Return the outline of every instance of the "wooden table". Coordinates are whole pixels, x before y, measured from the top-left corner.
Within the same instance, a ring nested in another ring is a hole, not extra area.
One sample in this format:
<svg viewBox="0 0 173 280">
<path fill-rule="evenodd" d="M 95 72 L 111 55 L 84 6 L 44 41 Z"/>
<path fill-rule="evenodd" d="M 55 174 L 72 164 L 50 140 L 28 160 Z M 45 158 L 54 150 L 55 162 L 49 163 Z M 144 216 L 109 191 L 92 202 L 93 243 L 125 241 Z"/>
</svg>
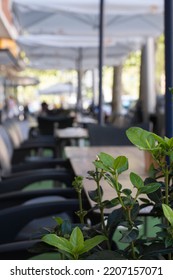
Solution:
<svg viewBox="0 0 173 280">
<path fill-rule="evenodd" d="M 145 163 L 144 152 L 139 150 L 135 147 L 131 146 L 126 146 L 116 147 L 107 146 L 103 147 L 65 147 L 65 153 L 67 158 L 69 158 L 73 169 L 76 175 L 84 176 L 84 188 L 87 195 L 88 195 L 88 191 L 96 189 L 95 182 L 91 181 L 86 178 L 88 176 L 87 172 L 90 170 L 95 170 L 92 162 L 96 159 L 96 157 L 100 152 L 104 152 L 109 154 L 115 157 L 122 155 L 126 156 L 129 161 L 129 169 L 121 174 L 119 178 L 120 183 L 122 184 L 124 188 L 131 188 L 135 194 L 135 190 L 132 186 L 129 177 L 130 172 L 135 172 L 144 179 L 146 178 L 147 174 L 145 167 Z M 110 200 L 116 196 L 115 190 L 108 185 L 104 180 L 102 185 L 104 192 L 103 199 L 107 199 Z M 93 203 L 88 196 L 91 206 L 94 206 L 94 201 Z"/>
<path fill-rule="evenodd" d="M 67 145 L 76 146 L 83 146 L 84 144 L 84 140 L 88 139 L 88 130 L 84 128 L 78 127 L 69 127 L 61 129 L 56 128 L 54 134 L 56 138 L 57 136 L 58 146 L 58 154 L 61 156 L 63 156 L 64 147 Z"/>
</svg>

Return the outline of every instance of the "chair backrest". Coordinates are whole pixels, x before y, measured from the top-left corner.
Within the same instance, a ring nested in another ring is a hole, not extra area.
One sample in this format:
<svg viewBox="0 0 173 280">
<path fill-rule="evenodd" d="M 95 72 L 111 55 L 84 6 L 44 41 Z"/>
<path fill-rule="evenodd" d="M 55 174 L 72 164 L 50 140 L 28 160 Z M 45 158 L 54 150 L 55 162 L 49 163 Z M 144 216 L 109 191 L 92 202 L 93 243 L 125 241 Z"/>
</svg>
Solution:
<svg viewBox="0 0 173 280">
<path fill-rule="evenodd" d="M 89 124 L 88 125 L 88 129 L 89 141 L 91 146 L 119 146 L 132 145 L 132 144 L 127 137 L 126 134 L 127 127 L 118 127 L 111 125 L 110 125 Z M 146 129 L 148 128 L 148 125 L 146 124 L 139 124 L 138 127 L 142 127 Z"/>
<path fill-rule="evenodd" d="M 59 200 L 53 201 L 43 202 L 28 204 L 16 205 L 18 206 L 10 207 L 0 211 L 0 223 L 3 225 L 1 229 L 1 233 L 0 244 L 11 242 L 14 242 L 17 236 L 22 229 L 29 223 L 35 219 L 38 219 L 47 216 L 54 216 L 64 212 L 68 214 L 71 217 L 75 219 L 75 215 L 74 214 L 78 209 L 78 199 L 70 199 L 62 200 L 62 201 L 58 199 Z M 43 225 L 42 228 L 43 228 L 48 225 Z"/>
<path fill-rule="evenodd" d="M 18 148 L 22 142 L 23 142 L 29 138 L 29 130 L 30 132 L 29 124 L 28 120 L 20 121 L 13 118 L 14 119 L 6 119 L 3 123 L 4 128 L 6 129 L 11 139 L 14 148 Z"/>
<path fill-rule="evenodd" d="M 16 121 L 16 130 L 17 128 L 20 135 L 21 139 L 22 142 L 26 140 L 28 140 L 30 134 L 30 130 L 29 121 L 25 119 L 26 120 L 20 121 Z"/>
<path fill-rule="evenodd" d="M 39 116 L 37 117 L 38 125 L 39 133 L 42 135 L 53 135 L 54 131 L 54 122 L 53 122 L 51 117 L 43 116 Z"/>
<path fill-rule="evenodd" d="M 55 124 L 58 128 L 62 128 L 71 127 L 73 125 L 74 117 L 68 116 L 64 116 L 60 115 L 62 116 L 38 116 L 37 120 L 38 122 L 38 126 L 40 134 L 45 135 L 54 135 L 54 130 Z"/>
<path fill-rule="evenodd" d="M 17 125 L 15 121 L 16 120 L 10 119 L 6 119 L 3 123 L 3 125 L 9 134 L 14 147 L 14 148 L 18 148 L 20 145 L 22 141 L 22 136 L 18 126 Z"/>
<path fill-rule="evenodd" d="M 73 126 L 74 118 L 75 117 L 69 116 L 65 116 L 60 118 L 59 119 L 57 122 L 58 128 L 63 128 L 72 127 Z"/>
<path fill-rule="evenodd" d="M 12 158 L 14 147 L 13 149 L 13 144 L 11 139 L 10 136 L 7 131 L 3 125 L 0 125 L 0 137 L 3 139 L 4 143 L 4 144 L 6 144 L 6 148 L 7 147 L 10 158 Z M 2 150 L 2 147 L 1 148 Z"/>
<path fill-rule="evenodd" d="M 9 151 L 4 140 L 1 136 L 0 134 L 0 161 L 1 175 L 3 175 L 5 173 L 10 172 L 11 168 L 11 159 Z"/>
</svg>

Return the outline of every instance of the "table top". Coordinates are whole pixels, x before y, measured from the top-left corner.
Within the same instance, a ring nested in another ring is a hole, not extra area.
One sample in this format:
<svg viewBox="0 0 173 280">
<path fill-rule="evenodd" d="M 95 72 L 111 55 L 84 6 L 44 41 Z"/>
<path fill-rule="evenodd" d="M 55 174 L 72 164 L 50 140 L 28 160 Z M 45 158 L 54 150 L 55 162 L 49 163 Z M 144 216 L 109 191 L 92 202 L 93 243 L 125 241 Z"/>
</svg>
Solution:
<svg viewBox="0 0 173 280">
<path fill-rule="evenodd" d="M 77 139 L 88 138 L 88 133 L 87 129 L 79 127 L 69 127 L 67 128 L 59 129 L 55 129 L 55 136 L 56 136 L 61 139 Z"/>
<path fill-rule="evenodd" d="M 113 147 L 109 146 L 101 146 L 97 147 L 65 147 L 65 151 L 66 157 L 70 159 L 71 164 L 74 171 L 77 176 L 84 176 L 84 189 L 88 197 L 88 195 L 88 191 L 96 189 L 96 186 L 94 181 L 87 179 L 88 171 L 95 170 L 93 163 L 97 156 L 100 152 L 104 152 L 109 154 L 115 157 L 122 155 L 127 157 L 129 161 L 129 169 L 121 174 L 119 177 L 119 182 L 122 184 L 123 188 L 130 188 L 134 194 L 136 191 L 132 186 L 129 177 L 130 172 L 135 172 L 144 179 L 147 177 L 147 173 L 145 169 L 145 161 L 144 152 L 137 149 L 136 147 L 130 146 Z M 104 192 L 103 199 L 113 199 L 116 195 L 115 190 L 111 187 L 103 180 L 102 185 Z M 91 206 L 94 206 L 94 202 L 88 198 L 90 202 Z M 109 209 L 105 211 L 107 212 L 113 211 Z"/>
<path fill-rule="evenodd" d="M 92 165 L 92 161 L 94 161 L 100 152 L 104 152 L 113 156 L 114 157 L 122 156 L 126 156 L 129 160 L 129 167 L 130 171 L 133 170 L 140 171 L 140 174 L 146 174 L 145 165 L 145 161 L 144 152 L 140 150 L 133 146 L 96 146 L 74 147 L 69 146 L 65 147 L 65 151 L 66 157 L 70 159 L 72 163 L 76 163 L 74 165 L 75 171 L 77 175 L 85 175 L 85 173 L 88 169 L 89 166 Z M 77 162 L 82 163 L 82 164 L 78 166 Z"/>
<path fill-rule="evenodd" d="M 76 117 L 76 122 L 79 123 L 84 124 L 93 123 L 97 123 L 97 121 L 93 118 L 89 116 L 84 116 L 80 114 L 77 114 Z"/>
</svg>

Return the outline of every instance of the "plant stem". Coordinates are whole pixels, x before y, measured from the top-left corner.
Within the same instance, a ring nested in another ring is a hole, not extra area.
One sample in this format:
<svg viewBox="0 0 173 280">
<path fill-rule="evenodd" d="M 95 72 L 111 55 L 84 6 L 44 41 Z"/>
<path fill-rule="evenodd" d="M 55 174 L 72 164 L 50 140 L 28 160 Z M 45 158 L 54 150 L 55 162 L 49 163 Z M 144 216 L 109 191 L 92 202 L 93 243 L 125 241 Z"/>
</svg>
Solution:
<svg viewBox="0 0 173 280">
<path fill-rule="evenodd" d="M 169 206 L 169 175 L 168 166 L 165 170 L 165 204 Z"/>
<path fill-rule="evenodd" d="M 82 200 L 81 191 L 78 191 L 79 206 L 79 215 L 80 221 L 83 225 L 84 223 L 84 213 L 83 209 Z"/>
<path fill-rule="evenodd" d="M 132 255 L 133 259 L 136 259 L 135 246 L 133 240 L 131 243 Z"/>
<path fill-rule="evenodd" d="M 108 234 L 107 231 L 105 223 L 104 214 L 104 207 L 102 203 L 102 197 L 100 185 L 100 179 L 102 178 L 102 174 L 101 176 L 98 176 L 99 173 L 97 169 L 96 170 L 96 181 L 98 193 L 98 203 L 100 211 L 101 219 L 101 223 L 104 235 L 108 238 Z M 108 249 L 112 249 L 111 248 L 110 244 L 109 239 L 107 239 L 107 243 Z"/>
<path fill-rule="evenodd" d="M 105 233 L 106 229 L 104 218 L 104 208 L 102 204 L 102 198 L 100 186 L 100 178 L 98 176 L 98 170 L 96 170 L 96 175 L 97 173 L 96 178 L 97 176 L 96 180 L 98 193 L 98 203 L 100 211 L 101 217 L 101 221 L 102 227 Z"/>
<path fill-rule="evenodd" d="M 169 206 L 169 173 L 168 166 L 165 170 L 165 204 Z M 171 260 L 172 260 L 172 255 L 170 252 L 168 255 L 168 259 Z M 165 224 L 168 225 L 169 225 L 169 223 L 167 219 L 166 218 Z"/>
<path fill-rule="evenodd" d="M 127 217 L 128 215 L 128 220 L 130 224 L 130 225 L 132 229 L 134 224 L 131 218 L 131 208 L 126 208 L 127 210 L 127 215 L 128 213 Z M 136 256 L 134 243 L 132 240 L 131 244 L 132 256 L 133 259 L 136 259 Z"/>
<path fill-rule="evenodd" d="M 118 178 L 115 174 L 115 178 L 116 186 L 115 184 L 116 188 L 116 192 L 118 196 L 119 201 L 123 209 L 126 210 L 126 208 L 123 201 L 121 197 L 121 192 L 119 191 L 118 182 Z"/>
</svg>

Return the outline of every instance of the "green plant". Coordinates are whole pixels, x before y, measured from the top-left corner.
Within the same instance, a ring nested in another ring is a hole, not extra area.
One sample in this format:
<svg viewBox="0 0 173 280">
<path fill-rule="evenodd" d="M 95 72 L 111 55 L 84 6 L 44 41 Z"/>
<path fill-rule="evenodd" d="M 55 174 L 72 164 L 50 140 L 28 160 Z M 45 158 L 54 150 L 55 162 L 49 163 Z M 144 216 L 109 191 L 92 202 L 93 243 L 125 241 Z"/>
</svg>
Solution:
<svg viewBox="0 0 173 280">
<path fill-rule="evenodd" d="M 131 172 L 129 178 L 129 185 L 123 187 L 120 182 L 120 177 L 128 168 L 128 158 L 122 155 L 115 158 L 110 155 L 103 152 L 97 155 L 97 159 L 93 162 L 94 170 L 88 171 L 88 179 L 95 182 L 95 189 L 88 193 L 90 199 L 95 202 L 94 208 L 86 211 L 83 206 L 82 194 L 83 190 L 83 177 L 75 177 L 73 185 L 78 194 L 79 202 L 79 211 L 76 213 L 79 219 L 79 224 L 75 225 L 57 218 L 57 226 L 53 232 L 43 237 L 43 241 L 50 245 L 61 253 L 63 258 L 74 259 L 150 259 L 172 259 L 173 247 L 173 187 L 172 183 L 173 171 L 173 138 L 161 137 L 153 133 L 137 127 L 131 127 L 126 132 L 129 139 L 136 147 L 151 154 L 157 165 L 151 165 L 148 178 L 144 180 L 135 172 Z M 141 218 L 141 209 L 152 205 L 152 209 L 149 215 L 154 219 L 158 218 L 161 222 L 156 224 L 157 231 L 155 236 L 141 235 L 140 229 L 143 225 L 143 221 Z M 110 200 L 103 200 L 102 180 L 106 181 L 109 187 L 114 189 L 116 195 Z M 106 210 L 109 210 L 109 214 L 105 215 Z M 116 234 L 118 231 L 119 237 Z"/>
<path fill-rule="evenodd" d="M 160 232 L 158 232 L 157 236 L 159 239 L 154 241 L 161 244 L 160 248 L 163 247 L 162 254 L 163 252 L 164 257 L 166 252 L 168 253 L 168 258 L 172 259 L 171 253 L 173 252 L 173 244 L 172 225 L 170 220 L 172 212 L 171 208 L 173 207 L 173 187 L 172 183 L 173 175 L 173 138 L 161 137 L 155 134 L 156 133 L 149 132 L 137 127 L 132 127 L 127 130 L 127 135 L 131 142 L 135 145 L 140 149 L 148 152 L 152 155 L 153 159 L 156 163 L 156 165 L 151 164 L 150 173 L 150 178 L 147 178 L 147 181 L 160 182 L 160 188 L 149 196 L 150 199 L 153 203 L 153 207 L 152 214 L 156 216 L 161 218 L 162 224 L 158 226 L 163 230 Z M 165 247 L 162 246 L 164 242 Z M 166 246 L 167 250 L 164 250 Z M 157 164 L 157 168 L 155 167 Z"/>
<path fill-rule="evenodd" d="M 148 194 L 156 191 L 160 187 L 160 183 L 154 182 L 144 183 L 142 179 L 136 174 L 132 172 L 129 179 L 135 190 L 135 195 L 132 195 L 132 190 L 129 188 L 124 188 L 119 182 L 119 177 L 122 173 L 128 169 L 128 159 L 124 156 L 120 156 L 115 158 L 105 153 L 100 153 L 97 160 L 94 163 L 96 170 L 95 172 L 89 172 L 90 176 L 94 180 L 96 181 L 97 189 L 89 194 L 90 198 L 96 202 L 101 214 L 101 229 L 104 235 L 108 237 L 109 243 L 108 249 L 112 250 L 113 246 L 113 234 L 118 228 L 123 228 L 123 230 L 120 230 L 121 234 L 121 239 L 117 242 L 127 244 L 125 250 L 120 250 L 118 245 L 116 251 L 125 257 L 129 259 L 136 259 L 140 258 L 142 253 L 140 248 L 141 242 L 144 242 L 144 240 L 141 241 L 139 235 L 139 228 L 142 222 L 139 218 L 140 211 L 141 207 L 140 204 L 140 200 L 144 200 L 146 204 L 150 201 L 143 199 L 143 194 Z M 110 201 L 102 201 L 103 193 L 101 186 L 101 180 L 102 178 L 108 182 L 109 186 L 115 190 L 115 197 Z M 103 217 L 104 209 L 112 207 L 117 207 L 109 215 L 107 221 Z"/>
<path fill-rule="evenodd" d="M 166 227 L 165 225 L 164 231 L 165 235 L 165 247 L 173 246 L 173 211 L 168 205 L 164 204 L 162 204 L 162 206 L 163 212 L 165 217 L 169 223 L 168 223 Z"/>
<path fill-rule="evenodd" d="M 46 235 L 41 239 L 45 242 L 50 245 L 55 247 L 55 248 L 59 249 L 60 252 L 69 259 L 79 259 L 80 256 L 86 253 L 99 244 L 105 240 L 105 237 L 100 235 L 95 236 L 92 238 L 85 240 L 82 232 L 79 227 L 75 227 L 72 232 L 69 238 L 69 240 L 66 238 L 57 236 L 56 234 L 50 234 Z"/>
</svg>

